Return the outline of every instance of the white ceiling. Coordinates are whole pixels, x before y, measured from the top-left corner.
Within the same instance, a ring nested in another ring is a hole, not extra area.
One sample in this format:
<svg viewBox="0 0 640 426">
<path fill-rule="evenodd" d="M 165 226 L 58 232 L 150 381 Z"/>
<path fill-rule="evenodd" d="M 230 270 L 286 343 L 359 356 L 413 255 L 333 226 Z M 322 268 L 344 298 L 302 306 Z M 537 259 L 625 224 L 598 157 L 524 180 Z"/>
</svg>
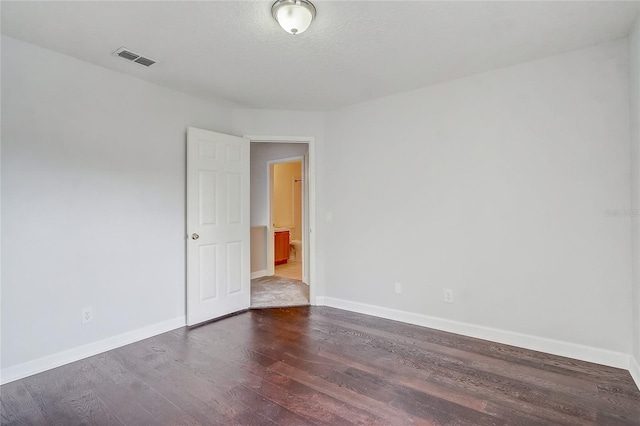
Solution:
<svg viewBox="0 0 640 426">
<path fill-rule="evenodd" d="M 2 2 L 2 33 L 96 64 L 208 99 L 225 100 L 234 105 L 255 108 L 325 110 L 600 43 L 626 36 L 638 12 L 640 2 L 517 2 L 477 1 L 473 2 L 387 1 L 315 1 L 318 16 L 308 31 L 296 37 L 285 33 L 270 15 L 271 1 L 85 2 Z M 121 46 L 157 60 L 158 64 L 148 69 L 110 55 Z"/>
</svg>

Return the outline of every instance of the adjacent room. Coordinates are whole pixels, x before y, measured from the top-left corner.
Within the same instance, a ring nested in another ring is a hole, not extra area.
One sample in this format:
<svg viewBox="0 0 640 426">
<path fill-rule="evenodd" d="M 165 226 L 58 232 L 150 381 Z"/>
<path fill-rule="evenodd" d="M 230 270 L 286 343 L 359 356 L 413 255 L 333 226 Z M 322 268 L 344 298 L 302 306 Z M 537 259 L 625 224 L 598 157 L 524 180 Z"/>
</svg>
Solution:
<svg viewBox="0 0 640 426">
<path fill-rule="evenodd" d="M 308 221 L 308 186 L 305 179 L 308 161 L 309 147 L 307 143 L 280 143 L 276 142 L 264 143 L 255 142 L 250 144 L 251 184 L 250 193 L 251 215 L 251 308 L 265 308 L 309 305 L 310 291 L 308 273 L 309 256 L 304 255 L 309 252 Z"/>
<path fill-rule="evenodd" d="M 1 424 L 192 425 L 226 424 L 640 425 L 640 1 L 144 1 L 1 1 L 1 182 L 0 420 Z"/>
</svg>

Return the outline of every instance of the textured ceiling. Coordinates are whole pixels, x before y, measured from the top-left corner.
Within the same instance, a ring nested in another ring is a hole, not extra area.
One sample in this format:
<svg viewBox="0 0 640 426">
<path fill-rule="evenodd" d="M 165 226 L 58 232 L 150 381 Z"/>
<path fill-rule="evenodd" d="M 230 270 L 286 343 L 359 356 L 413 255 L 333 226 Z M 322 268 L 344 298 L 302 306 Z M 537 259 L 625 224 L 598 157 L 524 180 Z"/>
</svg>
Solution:
<svg viewBox="0 0 640 426">
<path fill-rule="evenodd" d="M 225 100 L 234 105 L 255 108 L 325 110 L 600 43 L 625 36 L 639 10 L 639 2 L 517 2 L 477 1 L 473 2 L 387 1 L 316 1 L 317 18 L 307 32 L 294 37 L 281 30 L 270 14 L 271 1 L 165 2 L 55 2 L 1 2 L 2 33 L 96 64 L 208 99 Z M 148 69 L 110 55 L 122 46 L 157 60 L 158 64 Z"/>
</svg>

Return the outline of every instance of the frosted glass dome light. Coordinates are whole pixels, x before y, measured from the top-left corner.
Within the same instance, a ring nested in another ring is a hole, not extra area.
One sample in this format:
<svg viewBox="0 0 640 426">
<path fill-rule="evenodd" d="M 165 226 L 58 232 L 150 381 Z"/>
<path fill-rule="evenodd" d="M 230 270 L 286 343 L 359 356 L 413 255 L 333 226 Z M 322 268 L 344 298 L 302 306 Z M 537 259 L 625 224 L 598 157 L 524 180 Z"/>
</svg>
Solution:
<svg viewBox="0 0 640 426">
<path fill-rule="evenodd" d="M 272 15 L 283 29 L 289 33 L 294 35 L 299 34 L 307 30 L 315 16 L 316 10 L 313 4 L 306 0 L 277 0 L 272 7 Z"/>
</svg>

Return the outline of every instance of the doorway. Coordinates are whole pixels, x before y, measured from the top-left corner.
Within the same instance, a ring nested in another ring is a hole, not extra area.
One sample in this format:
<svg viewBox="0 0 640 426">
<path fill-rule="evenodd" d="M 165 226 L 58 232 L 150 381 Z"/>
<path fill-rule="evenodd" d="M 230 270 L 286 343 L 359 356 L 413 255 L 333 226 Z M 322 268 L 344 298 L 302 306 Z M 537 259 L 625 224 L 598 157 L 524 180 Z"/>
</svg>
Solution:
<svg viewBox="0 0 640 426">
<path fill-rule="evenodd" d="M 293 138 L 244 136 L 251 140 L 251 263 L 252 293 L 257 289 L 262 291 L 262 301 L 252 299 L 251 307 L 290 306 L 313 303 L 315 299 L 313 266 L 315 238 L 312 232 L 315 224 L 314 157 L 314 138 Z M 285 290 L 297 287 L 299 298 L 294 297 Z"/>
<path fill-rule="evenodd" d="M 303 277 L 304 257 L 304 246 L 305 234 L 303 230 L 304 224 L 307 220 L 304 214 L 303 192 L 304 192 L 303 166 L 304 156 L 284 159 L 268 161 L 269 187 L 269 214 L 274 243 L 274 276 L 288 278 L 305 282 Z"/>
</svg>

